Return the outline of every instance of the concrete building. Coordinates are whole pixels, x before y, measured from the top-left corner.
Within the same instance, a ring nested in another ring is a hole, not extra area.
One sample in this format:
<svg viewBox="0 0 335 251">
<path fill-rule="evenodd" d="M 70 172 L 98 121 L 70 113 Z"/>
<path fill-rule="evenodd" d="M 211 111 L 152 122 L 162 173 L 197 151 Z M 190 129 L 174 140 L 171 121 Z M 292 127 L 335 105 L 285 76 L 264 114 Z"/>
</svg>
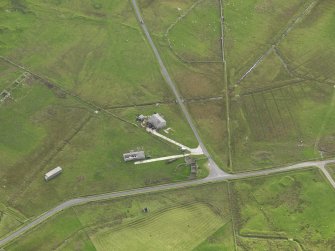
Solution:
<svg viewBox="0 0 335 251">
<path fill-rule="evenodd" d="M 137 160 L 141 160 L 145 159 L 145 155 L 144 151 L 131 151 L 131 152 L 123 154 L 123 157 L 125 162 L 130 161 Z"/>
<path fill-rule="evenodd" d="M 62 173 L 62 169 L 61 167 L 57 167 L 55 168 L 47 173 L 46 173 L 44 178 L 45 178 L 46 181 L 48 181 L 54 178 L 60 174 Z"/>
<path fill-rule="evenodd" d="M 167 126 L 165 125 L 167 125 L 165 120 L 162 116 L 157 113 L 153 114 L 153 115 L 149 117 L 148 122 L 150 124 L 156 129 L 161 129 L 165 127 Z"/>
</svg>

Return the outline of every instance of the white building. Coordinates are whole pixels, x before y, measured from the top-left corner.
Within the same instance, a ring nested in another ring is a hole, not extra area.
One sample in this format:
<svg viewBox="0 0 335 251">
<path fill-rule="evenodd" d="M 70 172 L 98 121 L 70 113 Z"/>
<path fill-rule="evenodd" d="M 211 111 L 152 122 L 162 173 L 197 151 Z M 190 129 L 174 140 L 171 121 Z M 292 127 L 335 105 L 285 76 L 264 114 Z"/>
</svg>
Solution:
<svg viewBox="0 0 335 251">
<path fill-rule="evenodd" d="M 45 178 L 46 181 L 48 181 L 62 173 L 62 169 L 61 167 L 57 167 L 52 170 L 46 173 L 44 178 Z"/>
<path fill-rule="evenodd" d="M 137 160 L 141 160 L 145 159 L 145 155 L 144 151 L 136 151 L 138 152 L 131 151 L 131 152 L 123 154 L 124 161 L 128 161 Z"/>
<path fill-rule="evenodd" d="M 149 123 L 156 129 L 161 129 L 165 127 L 166 127 L 166 122 L 164 118 L 160 115 L 157 113 L 153 114 L 153 115 L 149 117 L 148 122 Z"/>
</svg>

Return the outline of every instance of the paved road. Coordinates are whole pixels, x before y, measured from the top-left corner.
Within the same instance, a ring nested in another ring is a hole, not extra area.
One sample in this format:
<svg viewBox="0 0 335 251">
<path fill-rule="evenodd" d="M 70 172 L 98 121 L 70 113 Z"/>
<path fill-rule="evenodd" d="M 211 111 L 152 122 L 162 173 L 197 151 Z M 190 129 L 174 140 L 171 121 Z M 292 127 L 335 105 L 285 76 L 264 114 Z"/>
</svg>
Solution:
<svg viewBox="0 0 335 251">
<path fill-rule="evenodd" d="M 163 191 L 171 189 L 184 188 L 207 183 L 216 182 L 227 180 L 231 180 L 247 178 L 251 177 L 262 176 L 284 172 L 298 170 L 314 166 L 320 168 L 321 171 L 323 171 L 326 164 L 335 163 L 335 159 L 331 160 L 310 162 L 305 162 L 289 166 L 257 171 L 241 173 L 239 174 L 229 174 L 222 176 L 212 177 L 208 177 L 204 179 L 161 185 L 153 187 L 148 187 L 135 189 L 124 191 L 81 197 L 69 200 L 63 203 L 39 216 L 35 219 L 26 225 L 12 233 L 6 237 L 0 240 L 0 247 L 6 244 L 32 228 L 45 221 L 50 217 L 62 211 L 71 207 L 91 202 L 101 201 L 116 198 L 154 192 Z M 335 189 L 335 183 L 329 174 L 328 178 Z"/>
<path fill-rule="evenodd" d="M 331 184 L 334 189 L 335 189 L 335 182 L 334 180 L 328 171 L 325 166 L 320 166 L 320 170 L 322 171 L 324 175 L 328 180 L 330 184 Z"/>
<path fill-rule="evenodd" d="M 170 77 L 167 71 L 144 23 L 141 23 L 142 28 L 150 44 L 159 63 L 163 76 L 173 91 L 181 108 L 203 151 L 208 158 L 210 163 L 210 174 L 207 178 L 200 180 L 189 181 L 177 183 L 161 185 L 153 187 L 148 187 L 130 190 L 104 194 L 82 197 L 69 200 L 63 203 L 39 216 L 26 225 L 0 240 L 0 247 L 6 244 L 32 228 L 45 221 L 50 217 L 68 208 L 86 203 L 111 199 L 121 197 L 135 195 L 172 189 L 182 188 L 218 181 L 230 180 L 247 178 L 251 177 L 268 175 L 278 173 L 302 169 L 313 166 L 318 167 L 325 175 L 335 190 L 335 182 L 325 168 L 325 165 L 331 163 L 335 163 L 335 159 L 323 161 L 305 162 L 289 166 L 271 169 L 235 174 L 229 174 L 222 171 L 211 158 L 201 139 L 185 106 L 182 101 L 182 99 L 174 83 Z M 143 20 L 137 5 L 136 0 L 132 0 L 133 5 L 138 19 Z"/>
<path fill-rule="evenodd" d="M 151 47 L 158 62 L 163 76 L 165 80 L 173 92 L 180 107 L 192 130 L 199 144 L 203 151 L 205 156 L 209 159 L 210 174 L 208 175 L 211 177 L 218 177 L 230 175 L 221 170 L 211 157 L 204 144 L 201 138 L 186 107 L 183 102 L 183 99 L 180 94 L 175 84 L 169 74 L 154 43 L 142 17 L 139 9 L 136 0 L 132 0 L 132 4 L 134 8 L 137 18 L 139 21 L 142 29 L 146 37 L 148 42 Z"/>
</svg>

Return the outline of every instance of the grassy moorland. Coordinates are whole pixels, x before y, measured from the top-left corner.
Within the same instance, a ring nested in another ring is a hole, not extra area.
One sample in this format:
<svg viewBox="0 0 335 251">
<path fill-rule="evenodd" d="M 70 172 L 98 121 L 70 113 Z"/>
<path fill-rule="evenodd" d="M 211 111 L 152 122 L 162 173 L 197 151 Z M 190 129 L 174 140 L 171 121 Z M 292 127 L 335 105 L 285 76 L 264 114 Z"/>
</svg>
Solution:
<svg viewBox="0 0 335 251">
<path fill-rule="evenodd" d="M 327 0 L 329 1 L 320 1 L 304 21 L 298 24 L 296 28 L 289 33 L 284 41 L 280 44 L 280 48 L 289 66 L 293 73 L 299 76 L 304 76 L 322 82 L 334 85 L 335 81 L 335 74 L 333 70 L 335 63 L 334 55 L 335 49 L 333 45 L 335 38 L 335 32 L 333 28 L 335 22 L 334 15 L 335 2 Z"/>
<path fill-rule="evenodd" d="M 233 241 L 230 233 L 231 227 L 229 223 L 229 207 L 226 188 L 225 184 L 216 184 L 181 190 L 157 193 L 97 203 L 93 203 L 67 210 L 52 218 L 18 240 L 7 246 L 5 250 L 43 250 L 47 249 L 66 250 L 183 250 L 191 250 L 199 246 L 198 250 L 207 250 L 211 247 L 233 247 Z M 46 243 L 44 238 L 52 234 L 53 238 Z M 144 206 L 150 209 L 148 213 L 143 213 Z"/>
<path fill-rule="evenodd" d="M 335 231 L 333 208 L 335 197 L 332 189 L 316 168 L 301 171 L 291 172 L 265 177 L 261 177 L 229 182 L 229 194 L 226 182 L 183 189 L 122 198 L 79 206 L 67 210 L 55 216 L 6 246 L 6 250 L 128 250 L 195 250 L 199 251 L 218 250 L 334 250 L 334 229 Z M 45 242 L 46 237 L 51 235 L 53 238 Z M 145 207 L 149 209 L 148 213 L 142 212 Z"/>
<path fill-rule="evenodd" d="M 177 104 L 173 103 L 167 104 L 157 104 L 127 108 L 115 109 L 111 111 L 117 114 L 124 118 L 128 119 L 129 121 L 134 120 L 138 114 L 142 114 L 146 116 L 151 115 L 156 112 L 162 115 L 167 122 L 167 127 L 166 129 L 170 128 L 167 133 L 163 130 L 158 131 L 162 134 L 184 145 L 193 148 L 195 148 L 199 145 L 194 135 L 192 130 L 190 129 Z M 140 125 L 140 123 L 137 124 Z"/>
<path fill-rule="evenodd" d="M 250 170 L 282 165 L 289 163 L 334 156 L 335 148 L 332 139 L 334 132 L 332 125 L 334 120 L 333 106 L 332 59 L 329 49 L 333 38 L 330 28 L 333 22 L 332 15 L 332 3 L 328 0 L 314 6 L 311 1 L 255 1 L 246 2 L 240 1 L 228 1 L 224 3 L 225 50 L 229 86 L 228 93 L 230 108 L 230 128 L 232 141 L 231 148 L 233 166 L 228 169 L 234 171 Z M 189 33 L 200 37 L 207 32 L 213 32 L 214 28 L 198 30 L 204 23 L 209 27 L 214 27 L 210 20 L 219 13 L 212 2 L 212 9 L 202 8 L 209 13 L 206 20 L 197 10 L 197 6 L 208 1 L 193 2 L 189 0 L 187 12 L 183 9 L 178 15 L 178 6 L 154 1 L 140 1 L 146 23 L 155 34 L 154 38 L 172 75 L 184 98 L 202 99 L 225 96 L 224 75 L 222 64 L 196 64 L 183 62 L 181 55 L 187 55 L 187 59 L 198 58 L 202 48 L 193 53 L 191 48 L 199 48 L 206 45 L 215 50 L 215 33 L 207 37 L 212 43 L 194 37 L 185 45 Z M 189 104 L 189 108 L 208 147 L 217 161 L 225 168 L 227 161 L 227 133 L 226 126 L 227 116 L 224 99 L 220 105 L 216 99 L 209 102 L 201 102 Z M 323 62 L 318 72 L 309 70 L 316 59 Z M 262 58 L 253 70 L 241 78 L 261 56 Z M 168 10 L 165 15 L 156 15 L 164 8 Z M 174 34 L 172 47 L 167 41 Z M 164 34 L 165 29 L 169 32 L 166 38 Z M 281 35 L 287 30 L 286 36 Z"/>
<path fill-rule="evenodd" d="M 181 1 L 188 4 L 186 9 L 180 6 L 173 1 L 169 2 L 147 1 L 139 1 L 144 17 L 146 23 L 151 31 L 156 35 L 154 39 L 157 45 L 171 75 L 178 86 L 183 97 L 190 101 L 188 105 L 190 111 L 202 137 L 211 153 L 218 163 L 222 166 L 226 166 L 226 152 L 227 146 L 225 142 L 226 128 L 224 107 L 224 102 L 221 100 L 224 94 L 224 82 L 223 68 L 221 63 L 185 63 L 185 61 L 220 61 L 222 56 L 221 52 L 220 43 L 221 34 L 219 1 Z M 220 99 L 212 103 L 207 101 L 214 97 Z M 166 11 L 164 15 L 157 15 L 164 8 Z M 183 9 L 178 12 L 178 8 Z"/>
<path fill-rule="evenodd" d="M 333 62 L 330 43 L 334 42 L 333 33 L 330 29 L 333 23 L 332 14 L 332 2 L 325 1 L 316 5 L 312 5 L 308 2 L 302 5 L 299 11 L 301 17 L 298 23 L 286 25 L 291 30 L 280 40 L 278 46 L 274 47 L 243 80 L 232 87 L 231 104 L 232 134 L 233 142 L 232 147 L 234 170 L 249 169 L 255 169 L 318 158 L 322 157 L 329 158 L 335 156 L 333 137 L 335 131 L 333 126 L 335 115 L 333 111 L 334 101 L 334 91 L 331 73 Z M 231 72 L 230 82 L 234 84 L 236 80 Z M 276 1 L 271 8 L 278 4 L 284 5 L 283 1 Z M 229 25 L 229 7 L 227 7 L 227 25 Z M 235 59 L 231 59 L 229 67 L 233 67 Z M 266 11 L 262 11 L 258 16 L 262 17 Z M 271 25 L 270 29 L 273 30 L 276 26 Z M 229 39 L 229 31 L 227 31 L 227 39 Z M 312 63 L 314 68 L 320 70 L 312 70 Z M 292 5 L 298 1 L 291 1 Z M 238 30 L 237 26 L 232 32 Z M 306 9 L 310 11 L 300 11 Z M 267 35 L 272 33 L 267 31 Z"/>
<path fill-rule="evenodd" d="M 197 61 L 218 61 L 222 60 L 221 47 L 221 30 L 219 1 L 199 1 L 185 16 L 174 24 L 170 26 L 166 33 L 167 39 L 169 40 L 172 51 L 183 60 L 192 62 Z"/>
<path fill-rule="evenodd" d="M 334 180 L 335 178 L 335 165 L 334 164 L 330 164 L 326 166 L 327 169 L 333 178 Z"/>
<path fill-rule="evenodd" d="M 267 90 L 263 90 L 242 94 L 232 100 L 232 117 L 234 121 L 232 124 L 233 146 L 233 159 L 235 170 L 265 168 L 271 166 L 319 158 L 322 156 L 328 158 L 334 156 L 334 144 L 331 140 L 334 133 L 334 128 L 332 125 L 335 119 L 332 107 L 334 102 L 334 88 L 324 84 L 317 84 L 312 81 L 298 81 L 284 86 Z"/>
<path fill-rule="evenodd" d="M 108 1 L 52 1 L 47 2 L 46 1 L 9 1 L 1 6 L 0 27 L 2 34 L 0 40 L 0 55 L 5 56 L 25 66 L 35 72 L 46 76 L 72 92 L 97 104 L 106 106 L 110 105 L 140 102 L 154 101 L 158 99 L 167 99 L 172 96 L 164 82 L 149 46 L 146 43 L 128 1 L 117 0 L 112 3 Z M 20 8 L 16 7 L 14 3 L 20 3 Z"/>
<path fill-rule="evenodd" d="M 100 107 L 129 106 L 129 112 L 120 112 L 120 116 L 133 122 L 135 118 L 131 106 L 143 103 L 171 101 L 171 95 L 162 78 L 155 60 L 144 38 L 133 14 L 130 3 L 126 1 L 70 1 L 56 1 L 52 2 L 28 1 L 8 1 L 0 3 L 1 19 L 0 54 L 55 82 L 57 84 L 46 84 L 31 76 L 18 85 L 12 86 L 14 81 L 25 72 L 1 59 L 0 64 L 0 89 L 10 90 L 11 98 L 0 104 L 0 176 L 2 187 L 0 194 L 0 201 L 6 209 L 2 209 L 1 235 L 7 233 L 30 217 L 34 216 L 67 199 L 84 195 L 146 186 L 189 179 L 190 169 L 184 165 L 182 160 L 169 164 L 163 162 L 136 166 L 131 163 L 123 163 L 122 153 L 142 147 L 152 157 L 158 157 L 180 153 L 178 147 L 164 142 L 129 124 L 122 122 L 105 112 L 95 113 L 87 102 L 92 102 Z M 170 119 L 175 131 L 175 138 L 193 147 L 198 146 L 176 106 L 164 106 L 162 112 Z M 56 166 L 63 166 L 64 174 L 49 183 L 44 183 L 43 174 Z M 201 163 L 199 177 L 204 177 L 207 173 L 205 163 Z M 14 210 L 23 215 L 16 220 Z M 74 99 L 70 93 L 80 97 Z M 66 90 L 62 91 L 58 86 Z"/>
<path fill-rule="evenodd" d="M 219 1 L 194 1 L 190 0 L 176 1 L 153 1 L 141 0 L 139 3 L 146 23 L 151 32 L 155 34 L 154 38 L 170 74 L 172 75 L 182 94 L 186 98 L 211 97 L 221 95 L 223 87 L 223 76 L 221 64 L 187 64 L 182 60 L 196 61 L 217 60 L 221 60 L 220 36 L 221 38 L 220 16 Z"/>
<path fill-rule="evenodd" d="M 201 128 L 200 133 L 207 143 L 207 147 L 212 156 L 219 166 L 226 168 L 228 163 L 227 144 L 227 136 L 226 121 L 225 112 L 224 101 L 220 100 L 215 102 L 206 102 L 190 103 L 188 106 L 191 114 L 194 119 L 197 126 Z"/>
<path fill-rule="evenodd" d="M 241 181 L 237 181 L 232 184 L 232 188 L 234 201 L 233 211 L 239 238 L 244 239 L 256 240 L 257 238 L 264 239 L 284 240 L 298 244 L 305 250 L 333 250 L 335 244 L 334 233 L 335 229 L 333 212 L 334 208 L 335 196 L 332 188 L 324 179 L 317 169 L 310 169 L 312 170 L 295 172 L 277 175 L 270 177 L 255 178 Z M 257 243 L 249 245 L 243 241 L 246 250 L 259 250 Z"/>
<path fill-rule="evenodd" d="M 230 81 L 233 84 L 263 55 L 265 51 L 269 49 L 273 43 L 278 42 L 279 36 L 291 22 L 310 2 L 301 0 L 287 0 L 281 1 L 253 0 L 246 2 L 242 0 L 229 0 L 224 3 L 225 27 L 225 43 L 226 59 L 229 67 Z"/>
<path fill-rule="evenodd" d="M 143 148 L 152 158 L 181 153 L 177 147 L 162 141 L 146 133 L 144 129 L 134 127 L 102 113 L 95 114 L 80 103 L 54 89 L 50 89 L 34 79 L 18 87 L 12 92 L 13 100 L 7 101 L 0 106 L 1 130 L 1 172 L 0 177 L 2 181 L 1 201 L 7 209 L 1 210 L 3 215 L 0 227 L 2 235 L 23 222 L 25 218 L 35 216 L 65 200 L 75 197 L 90 194 L 121 190 L 189 179 L 190 175 L 190 168 L 183 164 L 183 159 L 169 164 L 161 162 L 136 166 L 132 163 L 124 163 L 122 157 L 123 153 L 136 148 Z M 44 173 L 56 166 L 62 166 L 65 172 L 58 178 L 47 183 L 43 179 Z M 200 162 L 198 177 L 205 177 L 208 173 L 205 160 Z M 9 211 L 16 211 L 24 216 L 15 220 L 15 215 Z"/>
<path fill-rule="evenodd" d="M 143 0 L 139 0 L 138 2 L 141 8 L 141 10 L 145 18 L 146 23 L 150 25 L 150 31 L 157 36 L 163 36 L 171 25 L 171 24 L 175 23 L 178 18 L 187 14 L 191 8 L 197 5 L 199 1 L 195 0 L 167 0 L 159 1 Z"/>
</svg>

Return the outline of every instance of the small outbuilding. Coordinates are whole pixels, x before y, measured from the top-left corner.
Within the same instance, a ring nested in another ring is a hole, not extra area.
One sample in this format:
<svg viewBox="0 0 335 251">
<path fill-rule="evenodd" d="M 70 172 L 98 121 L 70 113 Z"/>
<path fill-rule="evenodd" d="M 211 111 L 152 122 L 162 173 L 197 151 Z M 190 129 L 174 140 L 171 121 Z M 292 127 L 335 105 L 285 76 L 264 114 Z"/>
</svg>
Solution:
<svg viewBox="0 0 335 251">
<path fill-rule="evenodd" d="M 160 114 L 157 113 L 153 114 L 153 115 L 149 117 L 148 122 L 151 125 L 156 129 L 161 129 L 165 127 L 166 127 L 167 124 L 166 121 Z"/>
<path fill-rule="evenodd" d="M 142 122 L 146 119 L 146 118 L 147 117 L 142 114 L 141 114 L 137 116 L 136 119 L 137 121 Z"/>
<path fill-rule="evenodd" d="M 44 178 L 45 178 L 46 181 L 48 181 L 54 178 L 60 174 L 62 173 L 62 168 L 58 166 L 59 167 L 57 167 L 50 171 L 46 173 Z"/>
<path fill-rule="evenodd" d="M 124 161 L 126 162 L 136 160 L 144 160 L 146 157 L 144 151 L 131 151 L 131 152 L 123 154 Z"/>
</svg>

